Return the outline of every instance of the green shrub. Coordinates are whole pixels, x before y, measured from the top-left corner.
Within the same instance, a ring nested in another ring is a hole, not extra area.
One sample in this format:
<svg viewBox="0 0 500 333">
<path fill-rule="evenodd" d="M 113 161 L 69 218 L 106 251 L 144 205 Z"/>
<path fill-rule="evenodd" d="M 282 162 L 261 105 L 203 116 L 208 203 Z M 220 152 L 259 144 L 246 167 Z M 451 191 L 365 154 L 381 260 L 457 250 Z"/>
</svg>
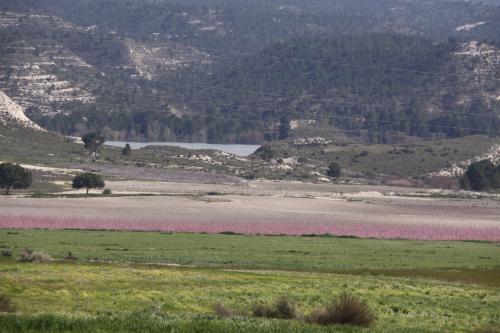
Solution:
<svg viewBox="0 0 500 333">
<path fill-rule="evenodd" d="M 104 189 L 103 193 L 101 194 L 106 195 L 112 195 L 112 190 L 110 189 Z"/>
<path fill-rule="evenodd" d="M 333 162 L 331 163 L 330 163 L 328 168 L 327 171 L 327 175 L 330 177 L 335 179 L 340 178 L 341 174 L 341 168 L 338 163 Z"/>
</svg>

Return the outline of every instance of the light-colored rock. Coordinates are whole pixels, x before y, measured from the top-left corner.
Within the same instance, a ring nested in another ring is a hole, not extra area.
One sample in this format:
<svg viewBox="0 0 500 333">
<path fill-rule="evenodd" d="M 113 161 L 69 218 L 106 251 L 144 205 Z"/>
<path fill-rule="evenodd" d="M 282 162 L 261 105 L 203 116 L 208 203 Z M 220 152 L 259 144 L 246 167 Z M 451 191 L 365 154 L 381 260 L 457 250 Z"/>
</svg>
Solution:
<svg viewBox="0 0 500 333">
<path fill-rule="evenodd" d="M 4 92 L 0 90 L 0 123 L 7 125 L 13 123 L 40 131 L 44 130 L 39 126 L 30 120 L 25 114 L 23 108 L 9 98 Z"/>
</svg>

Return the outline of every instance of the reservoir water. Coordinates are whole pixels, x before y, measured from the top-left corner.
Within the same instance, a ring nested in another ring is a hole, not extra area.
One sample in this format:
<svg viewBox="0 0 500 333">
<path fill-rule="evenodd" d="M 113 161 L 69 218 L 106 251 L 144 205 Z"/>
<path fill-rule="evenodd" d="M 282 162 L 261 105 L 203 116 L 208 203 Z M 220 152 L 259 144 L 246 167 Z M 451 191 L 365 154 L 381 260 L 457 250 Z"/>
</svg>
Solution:
<svg viewBox="0 0 500 333">
<path fill-rule="evenodd" d="M 246 156 L 250 155 L 258 149 L 260 145 L 232 144 L 218 144 L 196 143 L 172 142 L 136 142 L 114 141 L 107 141 L 104 145 L 123 148 L 128 142 L 132 149 L 139 149 L 143 148 L 147 146 L 171 146 L 180 147 L 188 149 L 199 150 L 217 150 L 227 152 L 235 155 L 242 156 Z"/>
</svg>

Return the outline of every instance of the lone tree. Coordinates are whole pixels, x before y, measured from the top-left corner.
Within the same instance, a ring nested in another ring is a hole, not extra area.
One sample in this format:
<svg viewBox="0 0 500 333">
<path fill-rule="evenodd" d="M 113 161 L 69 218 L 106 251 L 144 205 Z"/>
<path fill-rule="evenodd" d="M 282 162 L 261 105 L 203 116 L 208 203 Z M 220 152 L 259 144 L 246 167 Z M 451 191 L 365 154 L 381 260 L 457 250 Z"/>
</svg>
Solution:
<svg viewBox="0 0 500 333">
<path fill-rule="evenodd" d="M 27 188 L 31 185 L 32 181 L 32 176 L 31 172 L 17 164 L 8 163 L 0 164 L 0 188 L 5 188 L 6 190 L 5 194 L 7 195 L 10 194 L 10 188 L 19 189 L 23 189 Z"/>
<path fill-rule="evenodd" d="M 93 173 L 83 173 L 74 177 L 73 180 L 72 187 L 75 189 L 80 189 L 85 188 L 86 190 L 86 196 L 88 196 L 89 190 L 92 189 L 99 189 L 104 188 L 105 184 L 105 183 L 101 176 Z"/>
<path fill-rule="evenodd" d="M 81 138 L 84 144 L 84 148 L 88 150 L 96 156 L 99 149 L 105 142 L 105 138 L 102 135 L 97 132 L 92 132 L 86 134 Z"/>
<path fill-rule="evenodd" d="M 341 174 L 341 168 L 338 163 L 332 162 L 331 162 L 327 170 L 327 175 L 332 178 L 336 179 L 340 178 Z"/>
<path fill-rule="evenodd" d="M 129 143 L 128 142 L 122 150 L 122 155 L 127 156 L 131 155 L 131 147 Z"/>
</svg>

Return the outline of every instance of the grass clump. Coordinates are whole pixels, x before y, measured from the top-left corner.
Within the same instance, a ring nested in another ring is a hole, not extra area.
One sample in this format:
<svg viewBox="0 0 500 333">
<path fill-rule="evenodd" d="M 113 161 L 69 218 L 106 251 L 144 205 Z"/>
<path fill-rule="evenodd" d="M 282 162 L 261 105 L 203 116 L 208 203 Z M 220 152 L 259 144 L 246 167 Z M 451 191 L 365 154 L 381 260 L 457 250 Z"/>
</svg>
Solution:
<svg viewBox="0 0 500 333">
<path fill-rule="evenodd" d="M 364 327 L 371 327 L 375 322 L 375 314 L 368 305 L 350 294 L 343 293 L 337 301 L 330 304 L 325 308 L 317 310 L 310 314 L 307 320 L 310 323 L 322 325 L 348 325 Z"/>
<path fill-rule="evenodd" d="M 258 304 L 254 308 L 252 313 L 254 317 L 264 318 L 287 319 L 297 319 L 297 313 L 296 309 L 295 304 L 286 298 L 280 298 L 275 304 L 271 305 Z"/>
<path fill-rule="evenodd" d="M 10 298 L 8 296 L 0 294 L 0 313 L 7 313 L 14 312 L 16 311 L 15 307 L 11 302 Z"/>
<path fill-rule="evenodd" d="M 51 258 L 48 254 L 41 252 L 34 251 L 31 249 L 25 248 L 21 253 L 17 260 L 19 262 L 28 262 L 41 263 L 45 263 L 50 262 Z"/>
<path fill-rule="evenodd" d="M 7 249 L 3 249 L 1 250 L 0 251 L 0 255 L 4 257 L 12 257 L 12 251 Z"/>
</svg>

